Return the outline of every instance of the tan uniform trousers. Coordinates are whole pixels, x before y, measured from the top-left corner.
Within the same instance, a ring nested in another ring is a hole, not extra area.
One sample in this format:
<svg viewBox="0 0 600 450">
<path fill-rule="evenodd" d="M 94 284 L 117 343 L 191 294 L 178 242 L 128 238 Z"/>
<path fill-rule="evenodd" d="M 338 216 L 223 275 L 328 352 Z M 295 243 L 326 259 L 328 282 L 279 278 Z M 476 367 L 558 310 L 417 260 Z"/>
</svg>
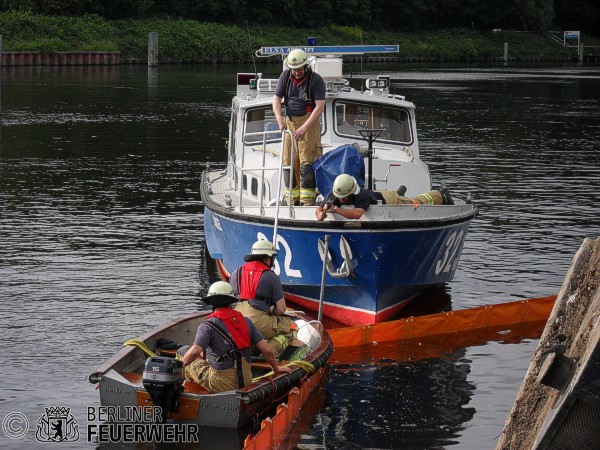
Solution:
<svg viewBox="0 0 600 450">
<path fill-rule="evenodd" d="M 295 153 L 293 169 L 294 171 L 294 182 L 291 187 L 292 189 L 292 198 L 293 202 L 300 201 L 301 205 L 311 206 L 315 205 L 316 193 L 316 182 L 312 163 L 322 155 L 321 135 L 320 126 L 317 120 L 310 128 L 301 140 L 295 140 Z M 287 129 L 293 133 L 297 129 L 305 123 L 309 119 L 310 113 L 300 117 L 286 118 Z M 286 132 L 285 137 L 283 161 L 283 165 L 291 165 L 291 137 Z M 286 185 L 286 199 L 289 198 L 289 191 L 290 187 L 288 182 Z M 310 171 L 311 175 L 303 176 L 305 171 Z M 311 167 L 301 168 L 309 163 Z"/>
<path fill-rule="evenodd" d="M 239 301 L 236 306 L 235 309 L 243 314 L 245 317 L 249 318 L 261 333 L 273 350 L 276 356 L 279 357 L 287 347 L 290 341 L 295 338 L 295 333 L 292 329 L 292 323 L 291 318 L 274 315 L 270 315 L 267 313 L 254 308 L 246 301 Z"/>
<path fill-rule="evenodd" d="M 238 389 L 238 380 L 237 369 L 235 365 L 231 368 L 223 370 L 218 370 L 209 365 L 207 361 L 200 357 L 185 367 L 185 379 L 196 382 L 212 393 Z M 245 386 L 252 382 L 251 366 L 242 356 L 242 369 Z"/>
<path fill-rule="evenodd" d="M 441 193 L 437 190 L 434 190 L 429 192 L 421 194 L 414 198 L 410 198 L 398 195 L 396 191 L 381 191 L 381 195 L 382 194 L 387 204 L 413 204 L 416 202 L 417 204 L 438 205 L 443 205 L 443 198 Z"/>
</svg>

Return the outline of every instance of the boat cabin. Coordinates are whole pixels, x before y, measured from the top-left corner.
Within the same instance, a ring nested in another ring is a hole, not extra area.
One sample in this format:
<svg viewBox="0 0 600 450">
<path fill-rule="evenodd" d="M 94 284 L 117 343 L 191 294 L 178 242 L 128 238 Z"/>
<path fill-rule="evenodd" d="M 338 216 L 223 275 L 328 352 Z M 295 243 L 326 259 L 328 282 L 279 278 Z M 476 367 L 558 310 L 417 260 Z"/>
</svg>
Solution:
<svg viewBox="0 0 600 450">
<path fill-rule="evenodd" d="M 365 186 L 377 190 L 396 190 L 401 185 L 407 186 L 407 195 L 417 195 L 431 189 L 428 167 L 420 161 L 414 109 L 414 105 L 402 96 L 390 94 L 390 76 L 378 75 L 364 81 L 362 90 L 354 89 L 342 74 L 343 63 L 341 55 L 321 57 L 312 56 L 309 60 L 309 67 L 324 78 L 327 92 L 325 108 L 320 118 L 321 138 L 324 154 L 346 145 L 354 145 L 365 157 L 366 175 Z M 273 98 L 278 79 L 264 78 L 261 73 L 240 73 L 237 77 L 237 95 L 233 98 L 228 145 L 228 174 L 231 188 L 236 190 L 241 204 L 243 199 L 255 200 L 262 205 L 273 205 L 283 194 L 282 181 L 279 175 L 282 139 L 272 107 Z M 371 134 L 366 130 L 377 130 Z"/>
</svg>

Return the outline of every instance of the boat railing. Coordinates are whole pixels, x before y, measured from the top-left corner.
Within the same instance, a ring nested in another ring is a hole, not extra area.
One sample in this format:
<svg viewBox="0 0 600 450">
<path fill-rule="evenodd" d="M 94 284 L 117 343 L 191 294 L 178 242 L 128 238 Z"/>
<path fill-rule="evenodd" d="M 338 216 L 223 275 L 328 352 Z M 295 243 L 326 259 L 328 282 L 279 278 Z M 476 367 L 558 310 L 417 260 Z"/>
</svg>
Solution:
<svg viewBox="0 0 600 450">
<path fill-rule="evenodd" d="M 272 130 L 267 131 L 247 132 L 242 135 L 242 144 L 247 146 L 248 138 L 257 137 L 262 137 L 262 151 L 263 155 L 262 160 L 262 167 L 254 168 L 245 168 L 245 156 L 246 152 L 242 151 L 241 167 L 235 167 L 239 172 L 238 181 L 239 203 L 240 212 L 243 212 L 243 176 L 244 172 L 260 170 L 261 172 L 261 178 L 258 190 L 258 193 L 260 205 L 260 211 L 261 215 L 264 215 L 264 176 L 265 170 L 275 170 L 265 168 L 267 148 L 266 146 L 267 142 L 267 134 L 273 134 Z M 259 141 L 250 143 L 255 145 L 259 143 Z M 249 146 L 253 149 L 256 147 Z"/>
<path fill-rule="evenodd" d="M 268 78 L 259 78 L 257 84 L 257 91 L 259 94 L 264 93 L 270 93 L 275 92 L 275 89 L 279 79 L 277 78 L 270 79 Z"/>
<path fill-rule="evenodd" d="M 262 136 L 262 163 L 260 167 L 245 168 L 245 152 L 242 152 L 241 166 L 235 168 L 239 173 L 238 180 L 239 204 L 240 212 L 243 212 L 243 173 L 253 171 L 260 171 L 261 175 L 258 190 L 260 215 L 265 215 L 264 202 L 265 171 L 274 170 L 278 170 L 278 178 L 276 196 L 276 206 L 274 230 L 274 239 L 276 238 L 280 205 L 280 200 L 282 196 L 281 190 L 283 174 L 283 170 L 290 170 L 290 183 L 293 187 L 294 173 L 294 169 L 293 164 L 283 166 L 283 156 L 285 141 L 285 133 L 289 134 L 291 145 L 291 156 L 290 160 L 294 162 L 295 152 L 295 144 L 290 130 L 281 130 L 282 137 L 280 144 L 280 162 L 279 167 L 273 168 L 266 167 L 267 141 L 267 135 L 277 133 L 277 131 L 270 130 L 264 131 L 244 133 L 242 138 L 242 142 L 246 143 L 247 137 L 258 136 Z M 287 204 L 289 217 L 293 217 L 292 200 L 292 194 L 290 189 Z"/>
<path fill-rule="evenodd" d="M 292 132 L 287 129 L 282 130 L 282 135 L 280 151 L 281 156 L 279 169 L 276 202 L 276 208 L 274 224 L 273 238 L 272 242 L 275 246 L 277 241 L 278 224 L 280 204 L 282 179 L 284 169 L 289 169 L 290 171 L 288 194 L 288 216 L 292 217 L 293 212 L 292 207 L 293 204 L 292 195 L 295 177 L 294 171 L 295 151 L 295 144 Z M 291 145 L 290 158 L 290 166 L 283 166 L 283 159 L 285 140 L 285 136 L 286 132 L 289 136 Z"/>
</svg>

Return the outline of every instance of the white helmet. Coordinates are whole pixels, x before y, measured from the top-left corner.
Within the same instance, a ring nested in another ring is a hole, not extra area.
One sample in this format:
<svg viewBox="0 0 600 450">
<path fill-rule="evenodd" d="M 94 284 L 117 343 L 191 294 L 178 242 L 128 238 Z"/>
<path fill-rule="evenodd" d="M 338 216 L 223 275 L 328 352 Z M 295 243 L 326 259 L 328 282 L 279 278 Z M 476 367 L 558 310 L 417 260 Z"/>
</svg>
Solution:
<svg viewBox="0 0 600 450">
<path fill-rule="evenodd" d="M 355 178 L 347 174 L 342 174 L 337 176 L 334 182 L 333 187 L 333 194 L 338 198 L 343 198 L 347 197 L 352 194 L 356 194 L 359 189 L 357 182 Z"/>
<path fill-rule="evenodd" d="M 303 50 L 299 49 L 293 49 L 289 54 L 286 61 L 287 65 L 290 69 L 297 69 L 304 66 L 308 63 L 308 59 L 306 54 Z"/>
<path fill-rule="evenodd" d="M 219 295 L 223 295 L 234 296 L 234 291 L 232 287 L 228 282 L 222 281 L 217 281 L 211 285 L 208 291 L 207 296 Z"/>
<path fill-rule="evenodd" d="M 218 307 L 223 307 L 229 305 L 238 301 L 234 294 L 234 290 L 230 284 L 224 281 L 217 281 L 211 285 L 208 291 L 207 296 L 201 300 L 206 304 L 213 306 L 213 308 Z"/>
<path fill-rule="evenodd" d="M 266 240 L 260 239 L 253 244 L 250 253 L 244 256 L 244 260 L 248 262 L 256 260 L 261 260 L 267 257 L 271 257 L 272 258 L 277 255 L 274 245 L 270 242 Z"/>
</svg>

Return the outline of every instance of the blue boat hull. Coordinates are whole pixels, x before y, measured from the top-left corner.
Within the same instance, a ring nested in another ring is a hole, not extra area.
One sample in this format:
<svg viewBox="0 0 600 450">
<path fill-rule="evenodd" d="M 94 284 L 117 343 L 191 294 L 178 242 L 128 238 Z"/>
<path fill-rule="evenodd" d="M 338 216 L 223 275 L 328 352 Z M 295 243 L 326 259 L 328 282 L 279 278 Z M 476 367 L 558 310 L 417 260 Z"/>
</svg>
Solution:
<svg viewBox="0 0 600 450">
<path fill-rule="evenodd" d="M 308 222 L 303 223 L 280 222 L 276 245 L 278 252 L 276 271 L 280 277 L 287 298 L 309 309 L 318 310 L 323 263 L 318 250 L 318 239 L 323 240 L 326 234 L 331 236 L 329 248 L 335 267 L 340 267 L 343 261 L 340 242 L 343 235 L 350 247 L 355 271 L 348 277 L 336 278 L 326 274 L 323 314 L 346 324 L 362 324 L 382 322 L 390 319 L 415 295 L 433 286 L 447 282 L 453 279 L 472 215 L 453 221 L 431 221 L 425 224 L 388 224 L 383 226 L 363 223 L 361 228 L 347 228 L 340 224 L 316 227 Z M 204 221 L 207 246 L 211 257 L 220 261 L 225 274 L 244 264 L 243 258 L 257 239 L 273 240 L 273 219 L 249 219 L 241 215 L 205 207 Z"/>
</svg>

